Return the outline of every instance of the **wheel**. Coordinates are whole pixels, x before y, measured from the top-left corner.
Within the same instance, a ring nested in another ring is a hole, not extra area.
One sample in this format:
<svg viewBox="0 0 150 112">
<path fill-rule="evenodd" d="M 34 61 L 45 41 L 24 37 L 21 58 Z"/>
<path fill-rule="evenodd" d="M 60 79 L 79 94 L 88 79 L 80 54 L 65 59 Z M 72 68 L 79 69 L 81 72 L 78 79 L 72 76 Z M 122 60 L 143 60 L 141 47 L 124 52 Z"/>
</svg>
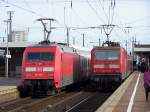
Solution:
<svg viewBox="0 0 150 112">
<path fill-rule="evenodd" d="M 22 99 L 23 98 L 28 96 L 28 90 L 26 86 L 25 87 L 21 86 L 18 86 L 19 95 Z"/>
</svg>

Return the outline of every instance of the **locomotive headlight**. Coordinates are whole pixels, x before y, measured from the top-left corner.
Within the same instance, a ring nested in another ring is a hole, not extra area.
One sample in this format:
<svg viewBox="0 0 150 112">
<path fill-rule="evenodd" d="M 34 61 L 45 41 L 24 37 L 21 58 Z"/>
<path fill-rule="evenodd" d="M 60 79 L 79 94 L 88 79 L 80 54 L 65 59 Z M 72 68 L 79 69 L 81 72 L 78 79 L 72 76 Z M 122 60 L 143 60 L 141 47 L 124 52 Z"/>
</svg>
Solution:
<svg viewBox="0 0 150 112">
<path fill-rule="evenodd" d="M 43 67 L 43 71 L 46 72 L 53 72 L 54 71 L 54 67 Z"/>
<path fill-rule="evenodd" d="M 27 72 L 35 72 L 36 71 L 36 67 L 26 67 L 25 70 Z"/>
<path fill-rule="evenodd" d="M 97 64 L 93 66 L 95 67 L 93 68 L 104 68 L 104 64 Z"/>
<path fill-rule="evenodd" d="M 111 64 L 110 63 L 109 68 L 120 68 L 120 65 L 118 64 Z"/>
</svg>

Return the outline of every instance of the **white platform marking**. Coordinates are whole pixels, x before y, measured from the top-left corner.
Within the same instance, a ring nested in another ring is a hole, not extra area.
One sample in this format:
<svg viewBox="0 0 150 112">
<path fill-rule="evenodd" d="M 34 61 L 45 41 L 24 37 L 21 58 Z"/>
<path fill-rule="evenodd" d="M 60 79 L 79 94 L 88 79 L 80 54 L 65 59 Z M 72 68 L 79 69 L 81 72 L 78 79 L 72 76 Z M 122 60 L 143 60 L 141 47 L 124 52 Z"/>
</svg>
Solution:
<svg viewBox="0 0 150 112">
<path fill-rule="evenodd" d="M 138 78 L 136 84 L 134 88 L 134 90 L 131 97 L 127 110 L 127 112 L 132 112 L 132 109 L 134 101 L 135 96 L 137 89 L 137 88 L 139 81 L 140 77 L 140 73 L 139 72 Z"/>
</svg>

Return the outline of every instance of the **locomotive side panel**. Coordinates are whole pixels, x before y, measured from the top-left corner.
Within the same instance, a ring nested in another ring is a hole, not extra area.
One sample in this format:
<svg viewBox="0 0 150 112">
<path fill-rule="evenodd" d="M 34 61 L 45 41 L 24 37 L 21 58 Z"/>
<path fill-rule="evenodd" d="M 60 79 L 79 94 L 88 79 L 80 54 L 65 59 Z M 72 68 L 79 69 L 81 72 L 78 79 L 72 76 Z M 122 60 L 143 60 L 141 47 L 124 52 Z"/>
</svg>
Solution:
<svg viewBox="0 0 150 112">
<path fill-rule="evenodd" d="M 62 82 L 61 78 L 62 76 L 62 74 L 61 69 L 62 71 L 61 64 L 62 64 L 61 55 L 62 54 L 60 49 L 57 47 L 55 51 L 55 56 L 54 69 L 55 67 L 54 74 L 54 85 L 56 89 L 57 87 L 57 89 L 62 87 L 62 83 L 61 85 Z"/>
<path fill-rule="evenodd" d="M 128 73 L 126 72 L 128 72 L 127 65 L 127 52 L 123 49 L 121 47 L 120 52 L 120 68 L 121 70 L 120 71 L 121 79 L 125 79 L 127 77 Z"/>
<path fill-rule="evenodd" d="M 78 79 L 80 78 L 78 73 L 79 69 L 78 66 L 79 68 L 79 55 L 75 54 L 63 53 L 62 56 L 62 86 L 66 86 L 74 83 L 80 80 Z"/>
<path fill-rule="evenodd" d="M 121 71 L 123 81 L 125 79 L 126 79 L 133 70 L 133 60 L 132 56 L 129 56 L 126 51 L 122 48 L 121 51 L 121 55 L 122 53 L 121 58 L 122 58 L 121 61 L 122 61 L 121 64 L 122 62 L 121 66 L 122 70 Z"/>
</svg>

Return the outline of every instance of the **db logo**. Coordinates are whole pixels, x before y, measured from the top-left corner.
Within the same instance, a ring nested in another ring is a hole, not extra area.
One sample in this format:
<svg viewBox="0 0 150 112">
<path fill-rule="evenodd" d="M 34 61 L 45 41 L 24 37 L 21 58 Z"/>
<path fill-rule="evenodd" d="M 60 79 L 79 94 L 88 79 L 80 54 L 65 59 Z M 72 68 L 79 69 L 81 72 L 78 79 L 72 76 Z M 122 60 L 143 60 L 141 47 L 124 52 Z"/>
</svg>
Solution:
<svg viewBox="0 0 150 112">
<path fill-rule="evenodd" d="M 37 67 L 37 71 L 41 72 L 42 71 L 43 71 L 42 67 Z"/>
<path fill-rule="evenodd" d="M 105 68 L 109 68 L 109 64 L 106 63 L 105 66 Z"/>
</svg>

